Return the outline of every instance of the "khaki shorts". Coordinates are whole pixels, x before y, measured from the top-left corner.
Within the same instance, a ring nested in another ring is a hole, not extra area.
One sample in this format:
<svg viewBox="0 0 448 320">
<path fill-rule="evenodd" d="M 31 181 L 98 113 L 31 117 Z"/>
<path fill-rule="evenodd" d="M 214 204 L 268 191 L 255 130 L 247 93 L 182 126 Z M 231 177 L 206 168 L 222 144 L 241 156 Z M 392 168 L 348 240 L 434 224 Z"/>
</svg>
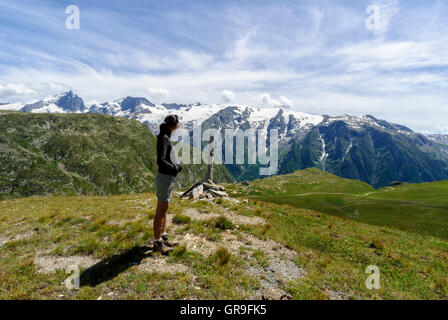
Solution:
<svg viewBox="0 0 448 320">
<path fill-rule="evenodd" d="M 159 172 L 158 172 L 156 176 L 156 194 L 159 201 L 168 202 L 170 202 L 171 198 L 171 194 L 174 187 L 175 181 L 175 177 L 170 175 L 163 174 Z"/>
</svg>

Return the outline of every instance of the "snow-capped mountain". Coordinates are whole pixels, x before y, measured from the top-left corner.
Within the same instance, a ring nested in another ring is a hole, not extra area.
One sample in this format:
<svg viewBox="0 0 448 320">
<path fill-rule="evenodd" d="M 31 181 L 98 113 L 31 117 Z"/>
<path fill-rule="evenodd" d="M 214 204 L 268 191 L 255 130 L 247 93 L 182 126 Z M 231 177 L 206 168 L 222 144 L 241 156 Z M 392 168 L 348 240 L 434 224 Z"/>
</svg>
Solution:
<svg viewBox="0 0 448 320">
<path fill-rule="evenodd" d="M 372 116 L 365 116 L 357 117 L 345 115 L 340 117 L 325 117 L 323 121 L 314 127 L 301 138 L 295 140 L 287 154 L 282 158 L 280 166 L 280 173 L 288 173 L 300 169 L 311 167 L 317 167 L 345 178 L 357 179 L 368 183 L 376 187 L 384 187 L 393 181 L 414 182 L 425 182 L 448 179 L 448 157 L 439 146 L 422 134 L 414 132 L 407 127 L 377 119 Z"/>
<path fill-rule="evenodd" d="M 274 128 L 279 129 L 280 139 L 287 139 L 308 129 L 319 123 L 324 118 L 321 116 L 317 116 L 281 108 L 258 108 L 242 105 L 227 105 L 192 103 L 194 104 L 177 104 L 173 103 L 156 105 L 143 98 L 137 98 L 128 97 L 115 101 L 92 105 L 89 109 L 89 113 L 98 113 L 135 119 L 143 123 L 149 127 L 153 133 L 158 133 L 159 125 L 168 114 L 173 113 L 177 114 L 180 120 L 181 127 L 186 129 L 191 130 L 195 122 L 203 123 L 203 127 L 210 128 L 225 129 L 229 128 L 236 129 L 240 128 L 244 130 L 248 128 L 263 129 L 269 129 Z"/>
<path fill-rule="evenodd" d="M 39 113 L 82 113 L 86 111 L 86 109 L 82 98 L 78 96 L 71 91 L 64 93 L 35 102 L 26 105 L 19 110 L 26 112 Z"/>
<path fill-rule="evenodd" d="M 175 113 L 179 116 L 181 127 L 191 130 L 196 121 L 201 122 L 203 130 L 209 128 L 220 129 L 278 129 L 280 141 L 280 154 L 279 173 L 287 173 L 310 167 L 317 167 L 346 178 L 359 179 L 377 187 L 387 186 L 391 181 L 422 182 L 448 179 L 448 137 L 427 137 L 404 126 L 377 119 L 371 115 L 361 116 L 342 115 L 337 117 L 313 115 L 283 108 L 260 108 L 242 105 L 203 104 L 199 103 L 187 104 L 168 103 L 164 104 L 155 104 L 142 97 L 126 97 L 112 102 L 96 103 L 86 108 L 81 98 L 72 91 L 26 105 L 20 110 L 28 112 L 87 112 L 134 119 L 144 123 L 154 134 L 158 133 L 160 124 L 167 115 Z M 226 165 L 230 173 L 238 180 L 259 178 L 257 165 Z"/>
<path fill-rule="evenodd" d="M 203 122 L 203 127 L 208 128 L 215 128 L 220 130 L 225 129 L 239 129 L 243 130 L 252 129 L 265 129 L 263 130 L 277 129 L 279 134 L 279 138 L 282 143 L 288 142 L 291 138 L 300 136 L 308 130 L 322 121 L 323 117 L 295 111 L 292 111 L 285 108 L 258 108 L 246 106 L 227 106 L 216 112 Z"/>
<path fill-rule="evenodd" d="M 89 112 L 116 116 L 135 119 L 143 123 L 149 127 L 153 133 L 157 133 L 159 129 L 160 124 L 168 114 L 176 113 L 179 117 L 182 127 L 190 129 L 194 121 L 203 121 L 223 107 L 216 105 L 203 105 L 199 103 L 186 105 L 173 103 L 157 105 L 152 103 L 145 98 L 127 97 L 113 102 L 107 102 L 100 104 L 94 104 L 89 108 Z"/>
</svg>

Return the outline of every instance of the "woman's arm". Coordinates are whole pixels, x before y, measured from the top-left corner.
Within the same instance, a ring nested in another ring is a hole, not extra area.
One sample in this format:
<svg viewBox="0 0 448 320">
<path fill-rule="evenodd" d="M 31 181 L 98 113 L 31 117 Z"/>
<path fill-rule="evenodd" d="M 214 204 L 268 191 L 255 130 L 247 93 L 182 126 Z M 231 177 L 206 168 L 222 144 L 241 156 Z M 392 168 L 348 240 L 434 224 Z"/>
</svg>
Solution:
<svg viewBox="0 0 448 320">
<path fill-rule="evenodd" d="M 169 140 L 165 135 L 162 139 L 158 139 L 157 144 L 157 162 L 159 166 L 162 170 L 164 170 L 172 172 L 178 172 L 178 168 L 173 164 L 169 162 L 166 158 L 166 155 L 169 144 Z"/>
</svg>

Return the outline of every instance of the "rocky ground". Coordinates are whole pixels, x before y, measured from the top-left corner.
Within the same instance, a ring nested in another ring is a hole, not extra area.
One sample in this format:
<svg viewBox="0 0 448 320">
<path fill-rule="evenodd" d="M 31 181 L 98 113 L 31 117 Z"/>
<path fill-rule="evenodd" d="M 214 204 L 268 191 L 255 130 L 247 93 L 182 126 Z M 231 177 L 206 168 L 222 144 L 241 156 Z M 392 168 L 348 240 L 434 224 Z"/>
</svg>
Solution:
<svg viewBox="0 0 448 320">
<path fill-rule="evenodd" d="M 151 276 L 157 274 L 178 278 L 186 276 L 197 290 L 207 290 L 202 287 L 204 277 L 202 268 L 198 268 L 199 261 L 209 261 L 220 254 L 232 262 L 218 263 L 220 269 L 227 268 L 229 273 L 235 272 L 239 281 L 244 278 L 251 279 L 251 289 L 245 288 L 243 297 L 253 299 L 292 299 L 286 288 L 289 283 L 306 276 L 306 271 L 295 263 L 296 252 L 273 240 L 260 238 L 249 232 L 251 228 L 262 228 L 269 224 L 264 218 L 254 215 L 245 215 L 231 210 L 228 206 L 244 206 L 249 200 L 239 200 L 215 195 L 211 198 L 207 197 L 176 198 L 174 209 L 175 213 L 169 213 L 167 222 L 169 233 L 179 244 L 177 251 L 184 251 L 197 258 L 195 263 L 188 263 L 187 259 L 168 257 L 152 253 L 150 236 L 142 244 L 144 258 L 134 258 L 122 260 L 123 265 L 113 268 L 124 269 L 123 274 L 128 274 L 133 271 Z M 89 255 L 73 249 L 73 243 L 59 244 L 55 241 L 40 243 L 36 239 L 42 236 L 42 230 L 37 227 L 33 229 L 24 228 L 25 232 L 5 232 L 0 239 L 0 249 L 25 241 L 39 245 L 33 253 L 29 253 L 33 267 L 32 273 L 40 274 L 48 278 L 59 278 L 69 266 L 76 266 L 84 272 L 105 264 L 106 259 L 98 255 L 98 248 Z M 115 214 L 100 222 L 103 229 L 113 228 L 124 230 L 143 221 L 146 228 L 152 228 L 152 219 L 148 219 L 147 212 L 154 209 L 154 199 L 137 198 L 121 201 L 127 208 L 138 211 L 135 215 L 119 216 Z M 65 298 L 72 297 L 73 293 L 67 294 L 64 280 L 59 285 L 57 298 Z M 108 294 L 104 292 L 97 298 L 106 299 L 120 299 L 122 294 L 112 291 Z M 111 241 L 112 236 L 104 236 L 97 240 L 103 245 Z M 82 229 L 75 224 L 69 227 L 72 233 L 79 234 Z M 99 222 L 94 214 L 87 214 L 82 219 Z"/>
</svg>

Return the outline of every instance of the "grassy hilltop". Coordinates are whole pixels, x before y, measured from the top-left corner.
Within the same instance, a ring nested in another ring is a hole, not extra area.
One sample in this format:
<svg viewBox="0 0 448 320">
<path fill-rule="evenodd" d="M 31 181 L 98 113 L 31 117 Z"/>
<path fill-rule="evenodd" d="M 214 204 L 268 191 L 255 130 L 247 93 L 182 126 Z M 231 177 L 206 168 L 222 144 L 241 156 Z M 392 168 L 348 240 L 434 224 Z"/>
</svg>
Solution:
<svg viewBox="0 0 448 320">
<path fill-rule="evenodd" d="M 220 200 L 216 202 L 174 199 L 168 218 L 169 232 L 182 242 L 171 257 L 152 256 L 149 246 L 152 238 L 152 223 L 156 202 L 154 194 L 140 194 L 99 197 L 38 197 L 0 201 L 0 299 L 182 299 L 186 298 L 225 299 L 259 298 L 274 291 L 274 298 L 287 297 L 295 299 L 446 299 L 448 295 L 448 244 L 446 240 L 358 222 L 310 210 L 256 200 Z M 81 268 L 81 290 L 68 290 L 62 282 L 69 276 L 65 273 L 66 267 L 74 264 Z M 377 265 L 381 273 L 381 290 L 368 290 L 364 284 L 368 276 L 365 272 L 368 265 Z"/>
<path fill-rule="evenodd" d="M 250 196 L 256 199 L 282 204 L 289 204 L 299 208 L 310 209 L 333 215 L 347 218 L 357 221 L 383 226 L 389 226 L 426 235 L 440 236 L 448 240 L 448 181 L 414 184 L 405 184 L 376 190 L 367 184 L 356 180 L 343 179 L 323 171 L 314 168 L 310 168 L 287 175 L 253 181 L 249 187 L 238 185 L 234 190 L 241 196 Z"/>
</svg>

